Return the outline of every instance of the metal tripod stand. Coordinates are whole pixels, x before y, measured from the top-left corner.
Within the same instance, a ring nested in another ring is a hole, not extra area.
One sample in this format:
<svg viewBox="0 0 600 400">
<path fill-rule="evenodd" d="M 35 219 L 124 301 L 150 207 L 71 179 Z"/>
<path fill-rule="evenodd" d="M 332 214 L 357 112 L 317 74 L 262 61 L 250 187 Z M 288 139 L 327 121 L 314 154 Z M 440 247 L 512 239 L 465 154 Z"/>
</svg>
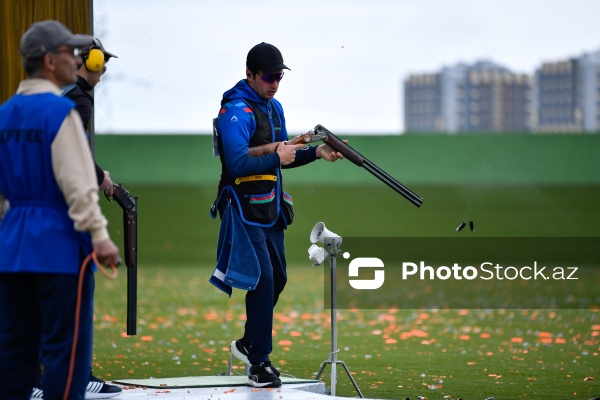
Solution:
<svg viewBox="0 0 600 400">
<path fill-rule="evenodd" d="M 324 371 L 326 365 L 331 364 L 331 395 L 336 396 L 337 370 L 337 365 L 341 365 L 344 369 L 360 398 L 364 398 L 360 390 L 346 365 L 343 361 L 337 359 L 337 353 L 340 351 L 337 348 L 337 320 L 336 297 L 336 262 L 338 254 L 338 245 L 335 243 L 325 243 L 328 250 L 328 258 L 331 268 L 331 352 L 328 359 L 322 363 L 316 377 L 318 381 Z"/>
</svg>

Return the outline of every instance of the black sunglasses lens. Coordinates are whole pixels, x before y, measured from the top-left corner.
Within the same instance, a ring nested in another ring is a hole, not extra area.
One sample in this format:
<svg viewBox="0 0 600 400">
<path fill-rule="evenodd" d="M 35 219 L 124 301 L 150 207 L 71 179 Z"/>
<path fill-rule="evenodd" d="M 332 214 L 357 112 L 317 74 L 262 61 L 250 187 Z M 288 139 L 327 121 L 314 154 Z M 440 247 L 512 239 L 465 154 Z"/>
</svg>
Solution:
<svg viewBox="0 0 600 400">
<path fill-rule="evenodd" d="M 280 73 L 266 74 L 262 74 L 261 77 L 262 80 L 268 83 L 280 82 L 283 77 L 283 72 Z"/>
</svg>

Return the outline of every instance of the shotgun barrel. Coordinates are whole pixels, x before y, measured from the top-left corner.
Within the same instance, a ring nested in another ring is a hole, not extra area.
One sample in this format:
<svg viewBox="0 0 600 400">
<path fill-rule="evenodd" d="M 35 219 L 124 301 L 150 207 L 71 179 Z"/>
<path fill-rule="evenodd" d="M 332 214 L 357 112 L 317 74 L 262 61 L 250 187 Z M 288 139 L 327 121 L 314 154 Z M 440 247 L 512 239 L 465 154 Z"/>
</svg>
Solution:
<svg viewBox="0 0 600 400">
<path fill-rule="evenodd" d="M 351 162 L 358 166 L 362 167 L 405 198 L 419 208 L 423 204 L 423 199 L 372 162 L 367 159 L 361 154 L 320 124 L 314 127 L 314 132 L 325 136 L 324 142 L 334 150 L 340 153 Z"/>
<path fill-rule="evenodd" d="M 132 200 L 136 206 L 131 211 L 123 212 L 125 252 L 125 261 L 127 269 L 127 335 L 137 335 L 137 197 L 133 196 Z"/>
<path fill-rule="evenodd" d="M 132 195 L 120 185 L 113 184 L 114 193 L 113 198 L 119 205 L 123 211 L 124 240 L 125 262 L 127 269 L 127 335 L 137 335 L 137 205 L 138 197 Z"/>
<path fill-rule="evenodd" d="M 311 131 L 301 135 L 288 142 L 292 144 L 305 143 L 309 143 L 322 140 L 330 147 L 334 150 L 340 153 L 348 160 L 356 165 L 365 169 L 374 176 L 418 207 L 422 205 L 423 199 L 379 167 L 350 146 L 323 126 L 319 124 Z M 248 148 L 248 155 L 253 156 L 260 156 L 275 152 L 279 142 L 276 142 Z"/>
</svg>

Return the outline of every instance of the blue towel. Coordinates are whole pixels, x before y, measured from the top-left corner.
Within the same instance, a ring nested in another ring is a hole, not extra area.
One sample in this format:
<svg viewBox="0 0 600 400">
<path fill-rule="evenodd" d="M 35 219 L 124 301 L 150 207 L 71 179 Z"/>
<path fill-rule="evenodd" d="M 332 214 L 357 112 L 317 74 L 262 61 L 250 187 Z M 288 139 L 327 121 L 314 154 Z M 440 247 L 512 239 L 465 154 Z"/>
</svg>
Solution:
<svg viewBox="0 0 600 400">
<path fill-rule="evenodd" d="M 259 261 L 246 230 L 240 217 L 229 203 L 224 210 L 219 233 L 219 238 L 217 248 L 217 265 L 209 281 L 218 288 L 226 293 L 231 297 L 233 287 L 245 290 L 254 290 L 258 283 L 261 274 Z"/>
</svg>

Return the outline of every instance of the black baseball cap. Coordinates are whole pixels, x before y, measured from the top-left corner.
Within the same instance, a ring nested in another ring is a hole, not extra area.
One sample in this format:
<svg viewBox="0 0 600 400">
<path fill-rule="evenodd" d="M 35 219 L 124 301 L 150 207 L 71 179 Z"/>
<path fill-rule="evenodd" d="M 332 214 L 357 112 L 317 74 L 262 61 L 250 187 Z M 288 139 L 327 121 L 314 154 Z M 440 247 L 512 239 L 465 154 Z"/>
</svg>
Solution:
<svg viewBox="0 0 600 400">
<path fill-rule="evenodd" d="M 89 47 L 94 43 L 91 37 L 86 38 L 75 35 L 60 22 L 53 20 L 44 20 L 31 25 L 21 38 L 20 53 L 23 58 L 39 58 L 54 49 L 64 44 L 76 48 Z"/>
<path fill-rule="evenodd" d="M 246 64 L 247 68 L 252 71 L 257 71 L 259 70 L 266 74 L 270 74 L 283 69 L 291 70 L 283 63 L 283 58 L 281 53 L 274 45 L 263 42 L 256 45 L 248 52 Z"/>
<path fill-rule="evenodd" d="M 104 47 L 100 39 L 87 35 L 83 34 L 76 34 L 75 36 L 79 38 L 87 38 L 87 40 L 91 40 L 92 44 L 90 49 L 85 49 L 87 50 L 83 52 L 84 55 L 88 53 L 91 48 L 98 48 L 98 49 L 102 51 L 104 55 L 105 61 L 108 61 L 110 57 L 119 58 L 115 54 L 108 52 Z"/>
</svg>

